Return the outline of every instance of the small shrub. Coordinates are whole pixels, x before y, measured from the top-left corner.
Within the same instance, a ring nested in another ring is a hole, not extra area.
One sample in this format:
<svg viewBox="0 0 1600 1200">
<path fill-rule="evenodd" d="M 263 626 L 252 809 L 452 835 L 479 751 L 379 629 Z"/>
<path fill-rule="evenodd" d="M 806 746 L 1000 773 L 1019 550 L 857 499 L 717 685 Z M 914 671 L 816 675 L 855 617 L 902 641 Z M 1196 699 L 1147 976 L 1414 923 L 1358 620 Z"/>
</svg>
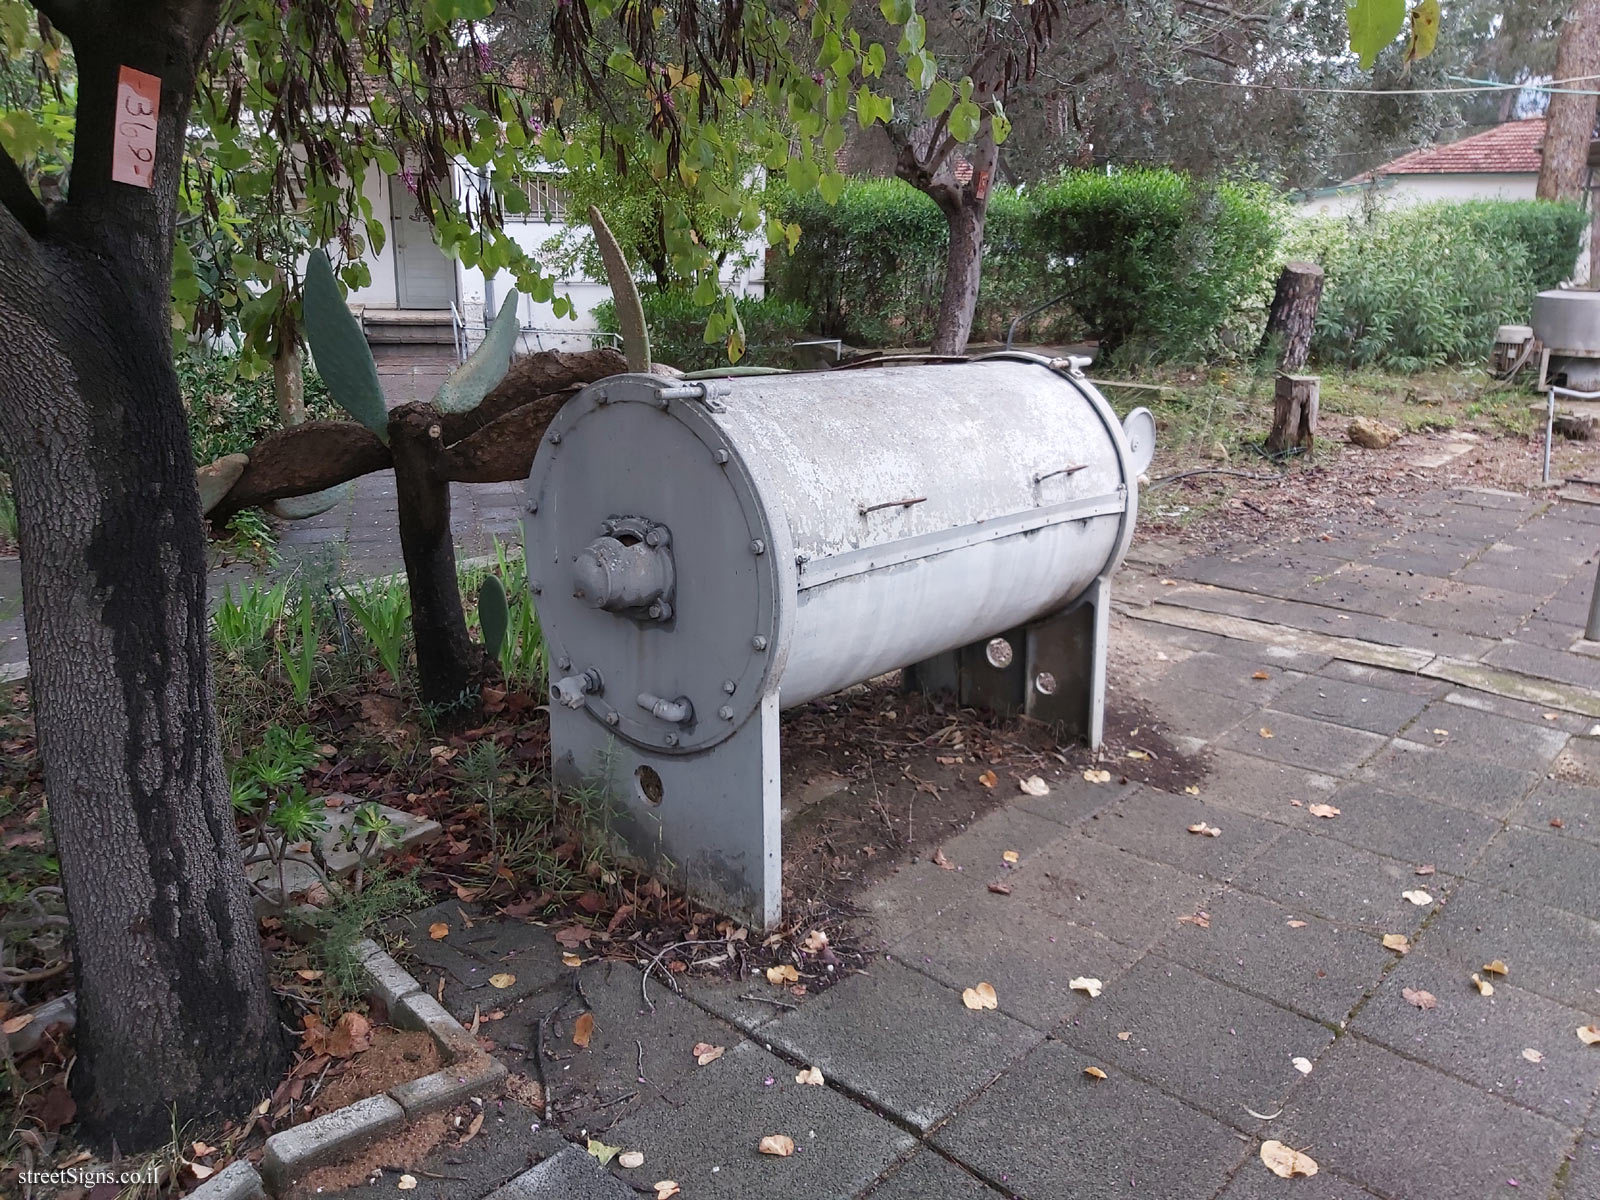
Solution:
<svg viewBox="0 0 1600 1200">
<path fill-rule="evenodd" d="M 1047 287 L 1065 292 L 1068 302 L 1100 342 L 1102 356 L 1166 359 L 1192 357 L 1215 347 L 1219 339 L 1243 345 L 1258 335 L 1282 229 L 1282 208 L 1264 186 L 1240 183 L 1207 184 L 1175 171 L 1139 169 L 1107 173 L 1071 171 L 1032 193 L 1033 237 L 1047 261 Z"/>
<path fill-rule="evenodd" d="M 260 438 L 281 427 L 270 370 L 252 375 L 237 354 L 191 351 L 180 354 L 175 363 L 188 420 L 196 464 L 206 464 L 226 454 L 248 451 Z M 304 398 L 308 419 L 339 419 L 343 414 L 331 401 L 324 383 L 308 361 L 304 374 Z"/>
<path fill-rule="evenodd" d="M 1369 210 L 1341 218 L 1317 218 L 1298 223 L 1289 240 L 1289 251 L 1322 264 L 1328 276 L 1313 342 L 1313 354 L 1321 362 L 1350 367 L 1375 365 L 1409 372 L 1445 362 L 1477 361 L 1485 355 L 1498 325 L 1528 320 L 1533 292 L 1570 276 L 1586 218 L 1573 206 L 1543 202 L 1474 202 Z"/>
<path fill-rule="evenodd" d="M 708 345 L 704 339 L 708 312 L 685 291 L 643 291 L 641 296 L 654 359 L 688 371 L 729 366 L 728 354 L 721 340 Z M 790 367 L 796 364 L 791 344 L 805 338 L 811 322 L 811 312 L 804 303 L 772 297 L 740 297 L 735 302 L 745 332 L 746 350 L 738 365 Z M 594 307 L 600 329 L 613 333 L 621 331 L 612 301 L 604 301 Z"/>
<path fill-rule="evenodd" d="M 318 912 L 312 921 L 321 936 L 314 948 L 314 957 L 324 972 L 323 985 L 334 999 L 345 1006 L 360 1001 L 365 977 L 356 947 L 359 942 L 371 935 L 383 921 L 427 905 L 430 898 L 418 883 L 416 870 L 403 876 L 376 869 L 369 873 L 362 889 L 344 888 L 332 893 L 332 902 Z"/>
</svg>

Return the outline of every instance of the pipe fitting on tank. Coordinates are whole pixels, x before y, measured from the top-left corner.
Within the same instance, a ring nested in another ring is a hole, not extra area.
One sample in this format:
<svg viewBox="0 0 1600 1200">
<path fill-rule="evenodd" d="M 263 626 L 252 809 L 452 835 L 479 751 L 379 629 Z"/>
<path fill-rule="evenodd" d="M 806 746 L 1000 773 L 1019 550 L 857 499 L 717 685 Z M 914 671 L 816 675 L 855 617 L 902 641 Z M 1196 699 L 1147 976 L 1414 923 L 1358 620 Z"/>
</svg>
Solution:
<svg viewBox="0 0 1600 1200">
<path fill-rule="evenodd" d="M 674 700 L 670 700 L 647 693 L 640 693 L 637 698 L 637 703 L 658 719 L 668 723 L 681 725 L 686 724 L 693 719 L 693 705 L 687 697 L 681 696 Z"/>
<path fill-rule="evenodd" d="M 674 577 L 670 532 L 663 526 L 639 517 L 617 517 L 606 521 L 601 535 L 576 555 L 573 572 L 573 595 L 602 610 L 663 621 L 670 619 Z"/>
<path fill-rule="evenodd" d="M 573 709 L 583 708 L 588 696 L 601 693 L 603 689 L 603 682 L 599 671 L 592 667 L 582 672 L 564 677 L 554 682 L 551 688 L 552 701 Z"/>
</svg>

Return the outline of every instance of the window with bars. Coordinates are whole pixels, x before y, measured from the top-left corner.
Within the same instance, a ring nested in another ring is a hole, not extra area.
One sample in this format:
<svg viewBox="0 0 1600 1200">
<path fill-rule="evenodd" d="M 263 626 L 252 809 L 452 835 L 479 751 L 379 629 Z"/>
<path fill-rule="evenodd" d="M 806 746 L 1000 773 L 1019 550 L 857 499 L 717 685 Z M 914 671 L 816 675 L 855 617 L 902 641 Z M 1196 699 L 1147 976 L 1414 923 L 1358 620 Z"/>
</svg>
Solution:
<svg viewBox="0 0 1600 1200">
<path fill-rule="evenodd" d="M 566 223 L 570 199 L 569 194 L 561 185 L 560 175 L 544 173 L 522 176 L 518 183 L 529 202 L 529 211 L 521 216 L 523 220 L 539 223 Z"/>
</svg>

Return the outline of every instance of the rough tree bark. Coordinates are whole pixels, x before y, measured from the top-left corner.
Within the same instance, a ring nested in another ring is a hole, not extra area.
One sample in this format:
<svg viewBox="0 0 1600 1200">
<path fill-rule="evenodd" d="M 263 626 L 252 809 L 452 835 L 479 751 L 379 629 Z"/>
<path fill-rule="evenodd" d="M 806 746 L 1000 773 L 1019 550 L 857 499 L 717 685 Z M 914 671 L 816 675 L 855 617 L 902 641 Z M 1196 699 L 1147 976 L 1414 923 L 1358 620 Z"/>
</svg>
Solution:
<svg viewBox="0 0 1600 1200">
<path fill-rule="evenodd" d="M 1568 85 L 1573 91 L 1551 93 L 1536 194 L 1539 199 L 1581 201 L 1587 177 L 1588 151 L 1596 120 L 1597 96 L 1573 93 L 1594 90 L 1594 79 Z M 1555 77 L 1559 82 L 1600 74 L 1600 0 L 1575 0 L 1562 26 L 1557 47 Z"/>
<path fill-rule="evenodd" d="M 1261 345 L 1263 353 L 1278 344 L 1277 370 L 1294 373 L 1304 367 L 1308 359 L 1317 314 L 1324 285 L 1324 272 L 1320 266 L 1307 262 L 1289 262 L 1284 266 L 1277 283 Z"/>
<path fill-rule="evenodd" d="M 934 199 L 948 223 L 949 241 L 943 286 L 931 347 L 933 354 L 964 354 L 971 332 L 979 286 L 987 207 L 998 157 L 990 115 L 986 110 L 969 157 L 971 175 L 964 181 L 956 179 L 957 143 L 945 134 L 942 122 L 897 140 L 896 174 Z"/>
<path fill-rule="evenodd" d="M 302 348 L 297 340 L 281 342 L 278 350 L 273 359 L 274 377 L 274 393 L 281 426 L 288 428 L 303 424 L 307 416 L 304 400 L 304 356 Z"/>
<path fill-rule="evenodd" d="M 400 406 L 390 413 L 389 432 L 395 471 L 399 533 L 411 600 L 420 690 L 424 703 L 465 713 L 477 711 L 477 697 L 473 689 L 482 655 L 474 655 L 461 600 L 451 528 L 449 485 L 442 468 L 445 449 L 440 413 L 431 404 L 415 403 Z"/>
<path fill-rule="evenodd" d="M 72 1084 L 83 1134 L 129 1152 L 165 1143 L 175 1126 L 209 1114 L 241 1115 L 270 1091 L 287 1058 L 245 881 L 219 747 L 208 654 L 205 545 L 186 421 L 170 356 L 169 289 L 177 180 L 196 57 L 218 18 L 215 0 L 156 0 L 125 21 L 118 5 L 40 1 L 37 6 L 72 42 L 80 78 L 70 199 L 46 212 L 11 159 L 0 153 L 0 329 L 0 442 L 13 465 L 20 531 L 24 609 L 40 750 L 72 931 L 79 1021 Z M 111 146 L 119 111 L 118 72 L 123 63 L 162 79 L 151 189 L 111 181 Z"/>
</svg>

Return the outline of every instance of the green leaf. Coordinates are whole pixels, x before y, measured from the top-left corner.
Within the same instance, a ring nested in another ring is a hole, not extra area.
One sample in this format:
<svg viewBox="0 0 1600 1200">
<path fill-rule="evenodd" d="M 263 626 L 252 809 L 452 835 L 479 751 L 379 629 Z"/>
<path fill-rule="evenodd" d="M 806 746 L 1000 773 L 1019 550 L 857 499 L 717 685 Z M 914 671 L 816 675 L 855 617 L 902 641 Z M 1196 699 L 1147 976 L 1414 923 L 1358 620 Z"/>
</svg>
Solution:
<svg viewBox="0 0 1600 1200">
<path fill-rule="evenodd" d="M 517 292 L 513 291 L 506 296 L 499 313 L 484 340 L 468 359 L 441 385 L 434 401 L 436 407 L 443 412 L 466 412 L 476 407 L 504 376 L 509 366 L 520 336 L 519 299 Z"/>
<path fill-rule="evenodd" d="M 1001 103 L 997 97 L 993 103 L 993 110 L 991 120 L 991 132 L 996 145 L 1004 144 L 1011 131 L 1012 124 L 1009 118 L 1005 113 Z"/>
<path fill-rule="evenodd" d="M 1410 32 L 1406 44 L 1405 61 L 1410 63 L 1429 56 L 1434 50 L 1439 32 L 1441 14 L 1439 0 L 1421 0 L 1410 12 Z"/>
<path fill-rule="evenodd" d="M 934 120 L 948 109 L 954 97 L 954 88 L 946 79 L 937 79 L 930 89 L 924 111 L 925 119 Z"/>
<path fill-rule="evenodd" d="M 951 111 L 948 123 L 948 128 L 951 135 L 961 142 L 970 142 L 977 134 L 981 120 L 981 111 L 976 104 L 967 99 L 957 103 Z"/>
<path fill-rule="evenodd" d="M 915 12 L 913 0 L 880 0 L 879 8 L 885 20 L 894 25 L 904 25 Z"/>
<path fill-rule="evenodd" d="M 1347 19 L 1350 37 L 1350 49 L 1359 56 L 1361 69 L 1370 69 L 1381 51 L 1394 41 L 1404 25 L 1406 15 L 1405 0 L 1347 0 Z"/>
</svg>

